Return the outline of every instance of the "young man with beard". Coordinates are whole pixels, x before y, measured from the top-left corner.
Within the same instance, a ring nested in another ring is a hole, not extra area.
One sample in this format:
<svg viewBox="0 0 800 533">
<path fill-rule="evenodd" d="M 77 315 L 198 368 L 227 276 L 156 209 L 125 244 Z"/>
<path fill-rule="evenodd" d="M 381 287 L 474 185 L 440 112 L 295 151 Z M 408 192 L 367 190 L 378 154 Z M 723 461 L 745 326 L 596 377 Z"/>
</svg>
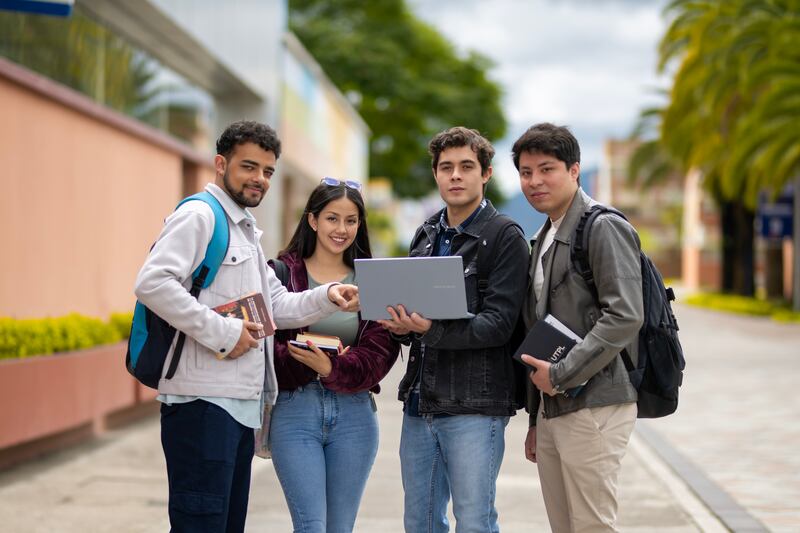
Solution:
<svg viewBox="0 0 800 533">
<path fill-rule="evenodd" d="M 512 156 L 519 173 L 521 189 L 532 207 L 549 217 L 532 241 L 528 289 L 523 315 L 527 329 L 549 312 L 583 339 L 555 364 L 523 354 L 523 359 L 537 369 L 530 375 L 531 389 L 528 396 L 530 425 L 525 444 L 526 458 L 537 463 L 542 491 L 552 531 L 562 533 L 616 531 L 617 477 L 637 415 L 637 391 L 632 385 L 620 353 L 624 348 L 636 362 L 638 333 L 643 321 L 642 284 L 638 234 L 628 222 L 613 214 L 601 214 L 592 225 L 588 254 L 596 288 L 596 295 L 571 263 L 570 244 L 582 215 L 596 202 L 583 192 L 579 186 L 580 154 L 578 142 L 567 128 L 545 123 L 530 127 L 513 145 Z M 576 394 L 572 389 L 582 384 L 583 388 Z"/>
<path fill-rule="evenodd" d="M 481 237 L 490 224 L 504 224 L 491 202 L 484 198 L 485 187 L 492 175 L 493 146 L 476 131 L 456 126 L 440 133 L 429 144 L 434 177 L 446 206 L 420 226 L 411 244 L 409 256 L 460 255 L 463 259 L 468 308 L 475 316 L 469 319 L 447 320 L 429 320 L 410 309 L 388 308 L 393 320 L 381 321 L 394 335 L 404 335 L 411 344 L 408 367 L 399 389 L 399 399 L 405 403 L 400 450 L 403 486 L 405 492 L 404 525 L 407 533 L 447 532 L 449 528 L 446 511 L 451 494 L 458 532 L 498 532 L 497 513 L 495 506 L 496 481 L 504 453 L 504 432 L 510 416 L 516 412 L 513 351 L 508 345 L 523 301 L 529 248 L 518 226 L 508 224 L 492 243 Z M 481 296 L 477 279 L 478 250 L 483 254 L 491 253 L 487 287 Z"/>
<path fill-rule="evenodd" d="M 280 152 L 280 142 L 271 127 L 247 120 L 231 124 L 218 139 L 215 160 L 216 181 L 204 189 L 218 200 L 225 212 L 230 234 L 229 249 L 213 282 L 195 298 L 189 294 L 193 273 L 203 259 L 216 222 L 211 206 L 201 201 L 185 202 L 167 218 L 162 231 L 138 275 L 135 292 L 139 301 L 187 336 L 174 377 L 161 379 L 158 386 L 161 409 L 161 435 L 169 479 L 169 514 L 172 531 L 243 532 L 249 493 L 251 463 L 254 451 L 254 428 L 260 427 L 264 403 L 275 403 L 277 384 L 273 366 L 273 336 L 258 340 L 253 336 L 260 325 L 217 314 L 212 308 L 254 292 L 262 292 L 269 312 L 278 328 L 298 328 L 341 310 L 357 310 L 357 290 L 353 285 L 327 284 L 303 293 L 288 293 L 267 265 L 259 242 L 262 233 L 246 208 L 258 206 L 267 192 Z M 163 369 L 166 373 L 173 356 L 170 352 Z"/>
</svg>

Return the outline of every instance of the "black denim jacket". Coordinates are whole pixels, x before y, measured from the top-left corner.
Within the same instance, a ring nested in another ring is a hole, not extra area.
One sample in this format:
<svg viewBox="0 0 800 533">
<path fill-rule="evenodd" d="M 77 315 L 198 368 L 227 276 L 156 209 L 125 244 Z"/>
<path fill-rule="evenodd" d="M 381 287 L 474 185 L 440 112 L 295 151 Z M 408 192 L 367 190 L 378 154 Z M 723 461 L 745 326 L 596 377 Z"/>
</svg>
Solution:
<svg viewBox="0 0 800 533">
<path fill-rule="evenodd" d="M 529 255 L 529 250 L 525 237 L 512 225 L 500 236 L 495 261 L 488 278 L 488 286 L 480 310 L 477 277 L 477 251 L 479 246 L 492 246 L 480 239 L 481 228 L 498 213 L 488 201 L 486 206 L 464 231 L 455 235 L 451 243 L 451 254 L 463 256 L 465 282 L 469 311 L 476 314 L 472 319 L 434 320 L 429 331 L 422 336 L 410 335 L 411 347 L 406 373 L 400 384 L 398 398 L 405 402 L 419 372 L 421 373 L 419 410 L 421 414 L 478 414 L 500 416 L 512 415 L 520 406 L 517 401 L 518 391 L 515 382 L 514 362 L 506 345 L 516 325 L 525 295 Z M 438 230 L 439 212 L 427 220 L 417 231 L 411 245 L 409 257 L 432 255 Z M 424 357 L 420 357 L 424 345 Z"/>
</svg>

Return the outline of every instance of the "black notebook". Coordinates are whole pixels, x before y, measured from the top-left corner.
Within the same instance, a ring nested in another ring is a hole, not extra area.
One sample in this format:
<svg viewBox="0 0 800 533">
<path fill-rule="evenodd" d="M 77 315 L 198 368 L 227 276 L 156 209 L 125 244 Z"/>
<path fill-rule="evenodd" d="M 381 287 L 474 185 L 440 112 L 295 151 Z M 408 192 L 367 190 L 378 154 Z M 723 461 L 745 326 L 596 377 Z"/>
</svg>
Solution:
<svg viewBox="0 0 800 533">
<path fill-rule="evenodd" d="M 582 338 L 553 316 L 548 314 L 543 318 L 537 321 L 528 333 L 513 357 L 522 364 L 528 365 L 522 361 L 521 355 L 526 354 L 551 363 L 558 363 Z M 565 391 L 568 396 L 575 397 L 586 383 Z"/>
</svg>

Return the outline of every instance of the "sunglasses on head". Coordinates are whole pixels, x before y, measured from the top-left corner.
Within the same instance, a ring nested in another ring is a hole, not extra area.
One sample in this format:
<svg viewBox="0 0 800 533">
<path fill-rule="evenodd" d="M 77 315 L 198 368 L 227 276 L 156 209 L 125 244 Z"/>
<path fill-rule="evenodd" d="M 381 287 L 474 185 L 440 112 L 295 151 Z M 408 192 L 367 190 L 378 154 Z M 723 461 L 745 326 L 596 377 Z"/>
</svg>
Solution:
<svg viewBox="0 0 800 533">
<path fill-rule="evenodd" d="M 362 184 L 360 182 L 352 180 L 340 180 L 336 178 L 326 176 L 321 179 L 320 183 L 330 186 L 336 186 L 343 185 L 349 188 L 360 192 L 362 188 Z"/>
</svg>

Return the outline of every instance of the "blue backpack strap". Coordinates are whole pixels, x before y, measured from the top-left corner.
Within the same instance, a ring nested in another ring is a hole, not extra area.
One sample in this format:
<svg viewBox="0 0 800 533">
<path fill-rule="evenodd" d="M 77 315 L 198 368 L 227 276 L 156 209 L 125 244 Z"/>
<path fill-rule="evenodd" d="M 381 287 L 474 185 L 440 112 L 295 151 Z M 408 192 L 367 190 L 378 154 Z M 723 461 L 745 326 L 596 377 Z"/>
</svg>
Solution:
<svg viewBox="0 0 800 533">
<path fill-rule="evenodd" d="M 208 204 L 214 213 L 215 221 L 212 236 L 207 248 L 205 257 L 192 275 L 193 282 L 189 293 L 195 298 L 199 296 L 200 290 L 209 286 L 217 273 L 228 250 L 230 235 L 227 216 L 219 201 L 211 194 L 205 191 L 188 197 L 179 203 L 176 209 L 188 201 L 202 201 Z M 168 370 L 164 379 L 171 379 L 176 372 L 185 340 L 185 333 L 181 331 L 176 342 L 174 353 Z"/>
<path fill-rule="evenodd" d="M 175 338 L 176 329 L 137 301 L 135 309 L 126 357 L 126 366 L 129 372 L 141 382 L 149 387 L 157 389 L 168 350 Z M 230 235 L 227 216 L 220 202 L 209 192 L 202 192 L 182 200 L 175 209 L 187 201 L 194 200 L 202 201 L 210 206 L 214 215 L 214 229 L 203 260 L 192 275 L 192 285 L 190 293 L 196 299 L 201 289 L 208 287 L 215 277 L 227 253 Z M 170 380 L 175 374 L 185 340 L 185 333 L 179 332 L 171 362 L 165 377 Z"/>
<path fill-rule="evenodd" d="M 227 253 L 230 237 L 227 216 L 218 199 L 208 192 L 204 191 L 188 197 L 181 201 L 175 209 L 189 201 L 197 200 L 202 201 L 211 207 L 215 218 L 214 229 L 204 259 L 192 275 L 192 279 L 199 284 L 199 289 L 206 288 L 212 283 Z"/>
</svg>

